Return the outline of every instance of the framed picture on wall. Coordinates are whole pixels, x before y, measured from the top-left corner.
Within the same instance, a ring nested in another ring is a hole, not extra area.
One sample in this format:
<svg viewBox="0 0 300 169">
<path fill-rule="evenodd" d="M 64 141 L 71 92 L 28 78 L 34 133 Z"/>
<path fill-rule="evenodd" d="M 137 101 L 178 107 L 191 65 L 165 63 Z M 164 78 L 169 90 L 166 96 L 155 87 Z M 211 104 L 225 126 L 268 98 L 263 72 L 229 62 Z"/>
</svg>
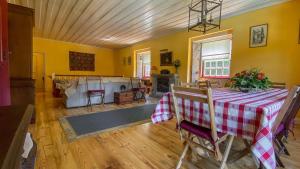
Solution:
<svg viewBox="0 0 300 169">
<path fill-rule="evenodd" d="M 172 56 L 172 52 L 162 52 L 164 53 L 160 53 L 160 66 L 172 66 L 173 64 Z"/>
<path fill-rule="evenodd" d="M 77 52 L 73 51 L 69 51 L 69 67 L 70 71 L 95 71 L 95 54 L 87 53 Z"/>
<path fill-rule="evenodd" d="M 250 48 L 261 47 L 267 46 L 268 32 L 268 24 L 264 24 L 262 25 L 258 25 L 250 27 L 250 40 L 249 44 Z"/>
</svg>

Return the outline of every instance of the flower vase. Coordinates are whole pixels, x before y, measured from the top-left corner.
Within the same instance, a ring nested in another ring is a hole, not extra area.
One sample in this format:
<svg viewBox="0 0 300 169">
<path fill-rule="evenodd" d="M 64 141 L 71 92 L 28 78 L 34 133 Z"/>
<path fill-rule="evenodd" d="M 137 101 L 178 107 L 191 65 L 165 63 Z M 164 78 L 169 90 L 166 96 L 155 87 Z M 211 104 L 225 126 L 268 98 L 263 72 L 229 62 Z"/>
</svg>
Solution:
<svg viewBox="0 0 300 169">
<path fill-rule="evenodd" d="M 239 87 L 239 91 L 244 92 L 242 93 L 247 93 L 251 91 L 251 89 L 249 88 L 245 88 Z"/>
<path fill-rule="evenodd" d="M 263 91 L 262 89 L 252 88 L 247 88 L 239 87 L 238 90 L 244 93 L 255 93 Z"/>
</svg>

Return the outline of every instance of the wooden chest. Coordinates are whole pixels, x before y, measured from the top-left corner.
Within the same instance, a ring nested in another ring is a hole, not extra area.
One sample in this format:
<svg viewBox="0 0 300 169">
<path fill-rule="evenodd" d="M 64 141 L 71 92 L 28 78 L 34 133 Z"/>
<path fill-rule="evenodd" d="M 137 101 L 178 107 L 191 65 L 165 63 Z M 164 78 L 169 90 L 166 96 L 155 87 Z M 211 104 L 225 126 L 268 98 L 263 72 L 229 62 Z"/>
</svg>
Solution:
<svg viewBox="0 0 300 169">
<path fill-rule="evenodd" d="M 133 102 L 133 92 L 131 91 L 126 91 L 122 92 L 115 92 L 114 95 L 114 101 L 116 104 L 120 104 L 131 103 Z"/>
</svg>

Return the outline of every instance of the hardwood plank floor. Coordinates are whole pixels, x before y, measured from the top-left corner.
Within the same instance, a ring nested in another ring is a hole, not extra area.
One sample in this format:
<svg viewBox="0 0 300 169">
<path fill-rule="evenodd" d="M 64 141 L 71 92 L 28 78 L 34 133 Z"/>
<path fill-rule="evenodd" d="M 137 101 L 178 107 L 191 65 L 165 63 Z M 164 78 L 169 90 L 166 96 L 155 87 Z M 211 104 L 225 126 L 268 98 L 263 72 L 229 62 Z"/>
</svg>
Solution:
<svg viewBox="0 0 300 169">
<path fill-rule="evenodd" d="M 156 125 L 150 123 L 121 129 L 80 139 L 70 143 L 67 140 L 58 120 L 60 117 L 68 115 L 76 115 L 90 113 L 87 108 L 64 109 L 62 98 L 54 98 L 48 93 L 38 93 L 36 96 L 36 124 L 30 126 L 30 130 L 38 145 L 36 165 L 36 169 L 174 169 L 182 150 L 183 146 L 175 129 L 175 120 Z M 290 157 L 282 157 L 287 169 L 295 169 L 300 168 L 300 141 L 291 137 L 289 141 L 288 147 L 291 153 Z M 250 155 L 230 165 L 229 168 L 236 169 L 250 169 L 255 168 L 254 163 Z M 111 104 L 103 106 L 93 106 L 93 112 L 125 107 Z M 300 126 L 296 125 L 295 136 L 299 138 L 300 134 Z M 126 106 L 134 106 L 141 103 L 135 103 Z M 202 166 L 202 168 L 210 168 L 207 166 Z"/>
</svg>

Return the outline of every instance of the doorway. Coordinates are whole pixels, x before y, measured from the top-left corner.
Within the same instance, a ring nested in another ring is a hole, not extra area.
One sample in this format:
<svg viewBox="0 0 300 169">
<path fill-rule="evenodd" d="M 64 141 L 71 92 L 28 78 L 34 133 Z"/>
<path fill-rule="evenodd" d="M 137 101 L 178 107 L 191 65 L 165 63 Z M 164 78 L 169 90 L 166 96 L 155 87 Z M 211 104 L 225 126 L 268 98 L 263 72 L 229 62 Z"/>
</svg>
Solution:
<svg viewBox="0 0 300 169">
<path fill-rule="evenodd" d="M 32 76 L 35 81 L 35 91 L 38 92 L 44 92 L 45 90 L 45 57 L 44 53 L 36 52 L 34 52 L 33 55 L 33 59 Z"/>
<path fill-rule="evenodd" d="M 136 59 L 137 59 L 136 61 L 137 65 L 136 68 L 137 66 L 136 77 L 137 77 L 145 79 L 150 78 L 151 64 L 151 52 L 149 51 L 144 51 L 142 52 L 137 52 Z"/>
</svg>

